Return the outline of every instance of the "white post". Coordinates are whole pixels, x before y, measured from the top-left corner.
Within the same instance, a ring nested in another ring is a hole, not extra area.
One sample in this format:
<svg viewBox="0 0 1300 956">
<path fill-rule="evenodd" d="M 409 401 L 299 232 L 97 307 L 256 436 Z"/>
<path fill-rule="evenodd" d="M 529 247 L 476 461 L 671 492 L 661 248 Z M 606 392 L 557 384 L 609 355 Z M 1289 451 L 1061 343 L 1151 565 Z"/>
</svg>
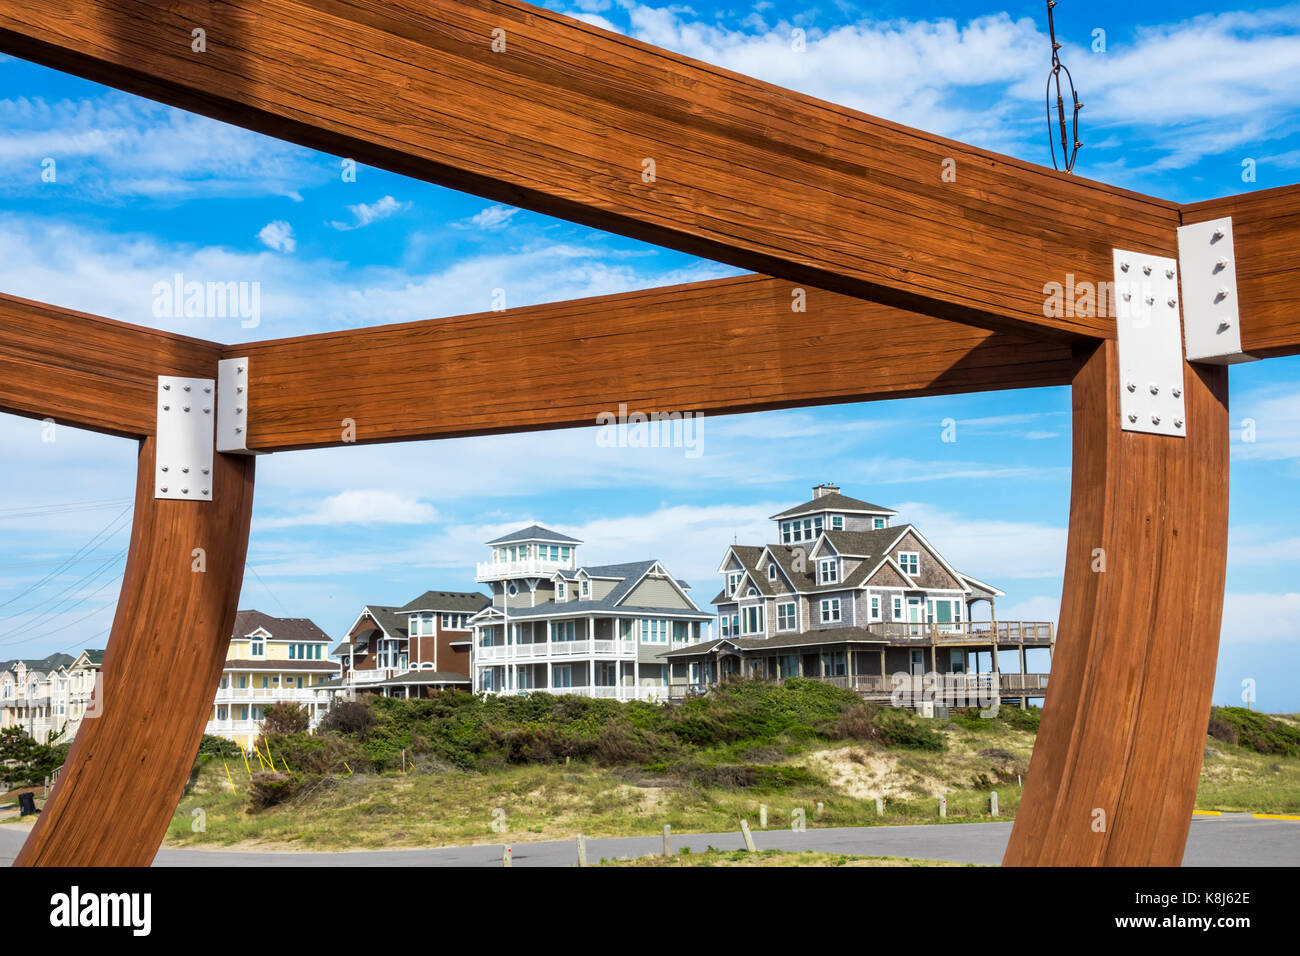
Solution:
<svg viewBox="0 0 1300 956">
<path fill-rule="evenodd" d="M 587 856 L 585 839 L 582 834 L 577 834 L 577 851 L 578 867 L 587 867 Z"/>
<path fill-rule="evenodd" d="M 750 829 L 746 820 L 742 819 L 740 824 L 742 836 L 744 840 L 747 852 L 756 852 L 756 847 Z"/>
<path fill-rule="evenodd" d="M 990 806 L 991 816 L 995 817 L 999 815 L 998 795 L 996 791 L 992 791 L 990 795 Z"/>
<path fill-rule="evenodd" d="M 671 827 L 668 823 L 663 826 L 663 855 L 666 857 L 672 855 L 671 842 Z"/>
</svg>

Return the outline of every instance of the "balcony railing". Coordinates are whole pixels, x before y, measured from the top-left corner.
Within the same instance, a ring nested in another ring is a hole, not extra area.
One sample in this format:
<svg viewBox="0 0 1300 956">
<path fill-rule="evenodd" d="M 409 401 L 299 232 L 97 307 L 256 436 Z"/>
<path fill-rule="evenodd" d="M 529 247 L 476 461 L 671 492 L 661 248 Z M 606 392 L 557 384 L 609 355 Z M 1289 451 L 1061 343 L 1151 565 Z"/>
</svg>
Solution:
<svg viewBox="0 0 1300 956">
<path fill-rule="evenodd" d="M 474 662 L 539 659 L 552 658 L 561 659 L 588 656 L 610 657 L 632 659 L 636 657 L 638 644 L 635 640 L 598 640 L 554 641 L 481 647 L 473 648 Z"/>
<path fill-rule="evenodd" d="M 669 687 L 663 685 L 634 687 L 629 685 L 612 686 L 604 685 L 595 686 L 579 686 L 546 688 L 542 687 L 522 688 L 510 691 L 496 691 L 503 694 L 546 693 L 557 695 L 571 695 L 628 701 L 632 700 L 653 701 L 667 700 L 669 694 Z"/>
<path fill-rule="evenodd" d="M 952 643 L 993 643 L 995 639 L 1000 644 L 1017 644 L 1050 645 L 1053 639 L 1054 625 L 1050 622 L 997 621 L 947 623 L 879 622 L 868 623 L 866 627 L 869 632 L 895 642 Z"/>
<path fill-rule="evenodd" d="M 560 570 L 575 570 L 574 557 L 567 561 L 557 560 L 526 559 L 498 562 L 478 562 L 476 566 L 476 580 L 480 582 L 515 577 L 548 577 Z"/>
<path fill-rule="evenodd" d="M 258 688 L 224 688 L 217 691 L 215 702 L 219 704 L 236 703 L 273 699 L 283 701 L 316 702 L 315 688 L 275 688 Z"/>
<path fill-rule="evenodd" d="M 899 692 L 913 699 L 929 697 L 943 701 L 959 695 L 968 699 L 988 698 L 994 695 L 993 673 L 969 674 L 907 675 L 897 683 L 893 675 L 873 675 L 831 676 L 809 675 L 805 679 L 814 680 L 857 692 L 865 696 L 885 699 Z M 1040 673 L 1023 674 L 1002 672 L 997 692 L 998 696 L 1038 696 L 1046 693 L 1049 675 Z M 678 700 L 705 693 L 713 685 L 681 678 L 670 680 L 668 698 Z"/>
</svg>

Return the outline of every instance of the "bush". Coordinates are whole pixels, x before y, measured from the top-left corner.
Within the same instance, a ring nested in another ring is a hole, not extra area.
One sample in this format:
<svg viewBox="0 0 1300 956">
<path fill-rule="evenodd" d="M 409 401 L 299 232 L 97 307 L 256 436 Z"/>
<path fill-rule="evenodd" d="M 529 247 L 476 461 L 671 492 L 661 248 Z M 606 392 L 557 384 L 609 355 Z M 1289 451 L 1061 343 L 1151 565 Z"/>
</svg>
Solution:
<svg viewBox="0 0 1300 956">
<path fill-rule="evenodd" d="M 242 751 L 238 744 L 226 738 L 204 734 L 201 740 L 198 753 L 201 757 L 205 755 L 225 759 L 242 757 Z"/>
<path fill-rule="evenodd" d="M 296 781 L 291 775 L 279 773 L 262 771 L 253 774 L 250 789 L 250 803 L 254 810 L 262 810 L 282 804 L 293 797 L 297 789 Z"/>
<path fill-rule="evenodd" d="M 322 720 L 319 728 L 321 732 L 335 732 L 364 739 L 375 725 L 377 719 L 366 701 L 336 701 Z"/>
<path fill-rule="evenodd" d="M 260 728 L 262 736 L 306 733 L 310 726 L 310 714 L 305 707 L 288 702 L 268 704 L 264 711 L 264 718 Z"/>
<path fill-rule="evenodd" d="M 1211 711 L 1208 727 L 1209 735 L 1224 742 L 1244 747 L 1261 754 L 1285 756 L 1300 756 L 1300 730 L 1273 717 L 1243 708 L 1233 707 L 1213 707 Z"/>
</svg>

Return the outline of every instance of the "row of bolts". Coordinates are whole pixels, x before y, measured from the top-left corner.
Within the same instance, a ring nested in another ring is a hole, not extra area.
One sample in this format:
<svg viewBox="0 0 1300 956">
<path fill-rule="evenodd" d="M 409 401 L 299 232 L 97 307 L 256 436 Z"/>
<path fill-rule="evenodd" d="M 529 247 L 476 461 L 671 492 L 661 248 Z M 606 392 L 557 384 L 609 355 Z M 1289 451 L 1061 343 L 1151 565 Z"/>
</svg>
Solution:
<svg viewBox="0 0 1300 956">
<path fill-rule="evenodd" d="M 203 390 L 205 394 L 210 394 L 213 389 L 209 386 L 205 386 Z M 163 391 L 171 391 L 171 384 L 163 384 Z M 203 409 L 205 414 L 211 414 L 211 407 L 206 405 Z M 169 471 L 169 466 L 163 464 L 160 469 L 163 473 Z M 236 407 L 236 414 L 243 414 L 243 407 Z M 170 404 L 164 404 L 162 407 L 165 412 L 170 410 Z M 182 388 L 186 392 L 191 392 L 191 386 L 187 385 Z M 236 391 L 242 393 L 244 387 L 236 385 Z M 182 409 L 186 412 L 190 412 L 190 405 L 185 405 Z M 203 468 L 201 472 L 205 475 L 209 474 L 209 468 Z M 168 489 L 165 485 L 160 487 L 161 492 L 166 493 Z M 182 473 L 189 473 L 189 467 L 182 467 Z M 236 425 L 235 432 L 242 432 L 242 427 Z M 188 488 L 181 488 L 183 494 L 189 494 Z M 205 488 L 201 491 L 205 495 L 209 494 L 209 489 Z M 243 367 L 239 367 L 236 371 L 243 373 Z"/>
</svg>

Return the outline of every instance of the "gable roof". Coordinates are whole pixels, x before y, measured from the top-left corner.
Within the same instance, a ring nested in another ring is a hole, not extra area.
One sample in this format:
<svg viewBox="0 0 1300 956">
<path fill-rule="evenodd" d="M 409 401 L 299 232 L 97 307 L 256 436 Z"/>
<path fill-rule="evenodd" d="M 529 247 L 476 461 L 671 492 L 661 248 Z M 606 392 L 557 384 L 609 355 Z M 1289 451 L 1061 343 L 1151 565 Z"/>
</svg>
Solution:
<svg viewBox="0 0 1300 956">
<path fill-rule="evenodd" d="M 537 540 L 569 544 L 582 544 L 581 540 L 550 530 L 535 524 L 487 542 L 488 546 L 506 543 Z"/>
<path fill-rule="evenodd" d="M 25 659 L 21 658 L 0 662 L 0 670 L 13 670 L 19 663 L 23 664 L 28 671 L 37 671 L 43 673 L 51 672 L 62 667 L 66 667 L 73 663 L 75 659 L 70 655 L 62 653 L 56 653 L 42 659 Z"/>
<path fill-rule="evenodd" d="M 874 514 L 892 516 L 899 512 L 835 492 L 808 501 L 772 516 L 772 520 L 788 518 L 827 511 Z"/>
<path fill-rule="evenodd" d="M 275 640 L 288 641 L 330 641 L 329 636 L 308 618 L 277 618 L 256 610 L 241 610 L 237 612 L 231 639 L 245 637 L 259 628 L 266 630 Z"/>
<path fill-rule="evenodd" d="M 491 602 L 489 597 L 480 592 L 461 592 L 428 590 L 397 610 L 407 612 L 428 610 L 475 613 Z"/>
</svg>

